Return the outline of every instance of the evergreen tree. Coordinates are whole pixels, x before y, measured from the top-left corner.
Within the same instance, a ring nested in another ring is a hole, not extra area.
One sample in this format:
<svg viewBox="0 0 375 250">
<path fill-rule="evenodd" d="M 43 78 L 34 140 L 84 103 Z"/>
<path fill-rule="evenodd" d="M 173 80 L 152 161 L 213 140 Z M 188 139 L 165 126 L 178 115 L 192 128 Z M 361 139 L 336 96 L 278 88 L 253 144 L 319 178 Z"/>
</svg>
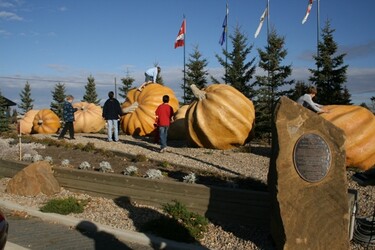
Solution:
<svg viewBox="0 0 375 250">
<path fill-rule="evenodd" d="M 132 85 L 135 80 L 135 79 L 130 76 L 129 71 L 127 71 L 127 73 L 126 77 L 122 78 L 121 81 L 123 85 L 119 87 L 119 96 L 125 99 L 126 99 L 127 94 L 131 88 Z"/>
<path fill-rule="evenodd" d="M 254 65 L 255 57 L 250 60 L 251 61 L 246 62 L 247 56 L 251 51 L 254 45 L 248 45 L 246 36 L 242 33 L 239 27 L 237 26 L 234 31 L 234 35 L 229 35 L 232 42 L 233 50 L 231 53 L 223 49 L 223 53 L 226 58 L 222 58 L 216 54 L 216 57 L 221 65 L 227 70 L 222 79 L 225 83 L 229 84 L 238 90 L 246 96 L 246 97 L 251 98 L 254 96 L 253 86 L 249 82 L 252 78 L 255 71 L 256 66 Z M 219 81 L 212 77 L 212 79 L 215 83 L 219 83 Z"/>
<path fill-rule="evenodd" d="M 3 97 L 0 90 L 0 132 L 5 132 L 10 130 L 10 121 L 8 116 L 7 103 L 5 99 Z"/>
<path fill-rule="evenodd" d="M 99 105 L 100 101 L 100 99 L 98 99 L 98 96 L 96 90 L 96 86 L 94 77 L 90 75 L 87 79 L 88 81 L 85 87 L 85 94 L 82 101 L 84 102 L 93 103 L 97 105 Z"/>
<path fill-rule="evenodd" d="M 29 83 L 27 81 L 20 95 L 21 100 L 21 104 L 18 105 L 18 106 L 21 110 L 20 114 L 21 113 L 23 115 L 30 110 L 33 109 L 33 104 L 31 104 L 35 101 L 32 99 L 31 98 L 31 87 Z"/>
<path fill-rule="evenodd" d="M 309 69 L 312 74 L 309 79 L 311 81 L 316 85 L 318 92 L 317 96 L 315 97 L 317 102 L 323 105 L 334 104 L 351 104 L 350 94 L 344 86 L 347 79 L 346 71 L 347 72 L 348 65 L 343 65 L 346 54 L 342 54 L 336 55 L 338 47 L 336 42 L 334 41 L 333 36 L 334 29 L 331 29 L 329 20 L 327 21 L 324 28 L 322 30 L 322 40 L 318 44 L 318 48 L 319 52 L 317 56 L 314 56 L 315 62 L 317 69 Z"/>
<path fill-rule="evenodd" d="M 286 80 L 292 73 L 291 65 L 281 65 L 287 54 L 287 50 L 283 48 L 285 44 L 284 37 L 279 37 L 275 29 L 272 29 L 269 35 L 269 40 L 265 50 L 258 49 L 259 56 L 260 58 L 259 67 L 263 69 L 268 74 L 265 76 L 256 76 L 256 80 L 254 84 L 257 88 L 256 93 L 256 97 L 254 101 L 256 113 L 256 129 L 257 133 L 261 133 L 270 137 L 271 133 L 271 127 L 274 107 L 278 99 L 282 96 L 291 94 L 292 90 L 285 90 L 285 86 L 293 84 L 295 80 Z"/>
<path fill-rule="evenodd" d="M 55 89 L 51 92 L 52 94 L 52 98 L 53 100 L 50 105 L 50 109 L 56 113 L 61 120 L 63 120 L 63 105 L 66 94 L 65 84 L 61 83 L 57 83 L 54 88 Z"/>
<path fill-rule="evenodd" d="M 287 96 L 292 100 L 297 101 L 298 98 L 308 92 L 309 86 L 307 85 L 302 81 L 297 81 L 293 90 L 291 94 Z"/>
<path fill-rule="evenodd" d="M 184 104 L 190 104 L 194 99 L 195 98 L 190 88 L 190 84 L 194 84 L 200 89 L 205 88 L 207 83 L 206 75 L 207 76 L 208 75 L 208 71 L 204 69 L 208 64 L 206 59 L 201 58 L 202 56 L 197 45 L 193 48 L 193 53 L 189 55 L 188 63 L 186 65 L 187 70 L 186 71 L 186 82 L 185 80 L 186 85 L 185 87 L 184 84 L 181 84 L 181 88 L 182 88 L 185 94 L 184 97 Z"/>
</svg>

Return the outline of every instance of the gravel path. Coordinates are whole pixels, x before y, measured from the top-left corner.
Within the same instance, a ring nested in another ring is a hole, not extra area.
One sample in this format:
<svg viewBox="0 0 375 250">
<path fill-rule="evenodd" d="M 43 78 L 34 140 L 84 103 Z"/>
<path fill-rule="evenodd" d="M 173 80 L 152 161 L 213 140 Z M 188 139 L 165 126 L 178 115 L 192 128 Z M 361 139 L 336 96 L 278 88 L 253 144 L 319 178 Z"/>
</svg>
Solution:
<svg viewBox="0 0 375 250">
<path fill-rule="evenodd" d="M 251 148 L 252 153 L 247 152 L 243 149 L 227 150 L 218 150 L 191 148 L 187 147 L 179 142 L 171 142 L 167 153 L 158 153 L 159 146 L 146 139 L 136 139 L 130 136 L 120 135 L 120 142 L 105 142 L 106 135 L 76 134 L 76 140 L 69 142 L 85 144 L 92 141 L 97 148 L 105 148 L 133 155 L 144 154 L 149 158 L 217 173 L 223 175 L 252 177 L 266 184 L 269 161 L 269 149 L 253 144 Z M 63 189 L 56 197 L 74 196 L 80 199 L 91 199 L 84 213 L 72 215 L 79 218 L 90 220 L 117 228 L 137 231 L 136 225 L 162 212 L 157 209 L 133 204 L 133 208 L 129 207 L 128 209 L 120 208 L 111 200 L 89 196 L 84 194 L 75 194 Z M 209 230 L 199 244 L 211 249 L 273 249 L 269 236 L 269 232 L 263 229 L 234 225 L 210 223 Z M 349 187 L 358 191 L 358 217 L 371 216 L 375 208 L 375 192 L 372 186 L 362 187 L 350 179 L 353 172 L 347 171 Z M 0 197 L 24 206 L 39 207 L 50 198 L 43 195 L 36 197 L 17 197 L 4 192 L 8 178 L 0 179 Z M 351 249 L 366 249 L 365 246 L 351 242 Z M 48 137 L 56 139 L 56 135 L 34 135 L 39 138 Z M 148 208 L 149 214 L 137 214 L 137 211 L 146 211 L 139 208 Z"/>
</svg>

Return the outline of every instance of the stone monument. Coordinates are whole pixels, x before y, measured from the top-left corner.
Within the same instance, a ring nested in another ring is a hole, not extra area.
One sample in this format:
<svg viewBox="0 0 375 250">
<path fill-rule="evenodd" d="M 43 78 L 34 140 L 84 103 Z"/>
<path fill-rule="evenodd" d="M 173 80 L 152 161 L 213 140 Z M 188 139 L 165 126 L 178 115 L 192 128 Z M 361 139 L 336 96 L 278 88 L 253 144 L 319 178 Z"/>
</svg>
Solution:
<svg viewBox="0 0 375 250">
<path fill-rule="evenodd" d="M 271 234 L 278 249 L 341 249 L 349 249 L 349 220 L 348 189 L 345 164 L 344 136 L 343 131 L 313 112 L 305 108 L 286 97 L 281 97 L 275 109 L 272 146 L 272 153 L 268 178 L 271 200 Z"/>
</svg>

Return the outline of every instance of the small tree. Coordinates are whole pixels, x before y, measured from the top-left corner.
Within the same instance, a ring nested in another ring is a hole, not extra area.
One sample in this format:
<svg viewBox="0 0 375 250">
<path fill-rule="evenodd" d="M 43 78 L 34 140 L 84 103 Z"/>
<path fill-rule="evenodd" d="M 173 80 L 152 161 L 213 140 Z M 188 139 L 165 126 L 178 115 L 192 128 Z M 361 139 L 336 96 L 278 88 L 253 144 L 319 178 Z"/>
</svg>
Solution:
<svg viewBox="0 0 375 250">
<path fill-rule="evenodd" d="M 230 37 L 233 47 L 233 51 L 229 52 L 223 49 L 224 59 L 217 55 L 216 57 L 221 65 L 227 70 L 222 79 L 225 83 L 229 84 L 238 90 L 242 93 L 247 97 L 251 99 L 254 95 L 253 86 L 249 82 L 252 78 L 256 68 L 255 63 L 255 57 L 250 60 L 251 61 L 246 62 L 248 54 L 250 54 L 253 47 L 252 45 L 248 45 L 246 36 L 241 32 L 240 27 L 237 26 L 234 32 Z M 219 81 L 212 77 L 213 82 L 219 83 Z"/>
<path fill-rule="evenodd" d="M 61 83 L 57 83 L 55 86 L 53 91 L 52 92 L 51 91 L 53 100 L 50 105 L 51 110 L 55 112 L 62 121 L 63 119 L 63 105 L 66 94 L 65 84 Z"/>
<path fill-rule="evenodd" d="M 202 55 L 199 51 L 198 45 L 196 45 L 192 54 L 189 54 L 189 57 L 188 62 L 186 65 L 187 68 L 186 73 L 186 86 L 183 85 L 185 84 L 181 84 L 181 88 L 182 88 L 185 94 L 184 97 L 184 104 L 188 104 L 192 102 L 194 100 L 194 96 L 190 88 L 190 84 L 194 84 L 200 89 L 206 87 L 207 81 L 206 76 L 208 75 L 208 71 L 204 69 L 208 64 L 206 59 L 201 59 Z"/>
<path fill-rule="evenodd" d="M 94 77 L 90 75 L 87 79 L 88 81 L 85 87 L 85 94 L 82 101 L 90 103 L 95 103 L 93 104 L 99 105 L 100 101 L 100 99 L 98 99 L 98 96 L 96 90 L 96 86 Z"/>
<path fill-rule="evenodd" d="M 344 65 L 344 58 L 346 54 L 342 54 L 336 55 L 338 47 L 336 42 L 334 41 L 333 36 L 334 29 L 331 29 L 329 20 L 327 21 L 325 26 L 322 30 L 322 40 L 318 44 L 318 48 L 319 52 L 317 56 L 314 56 L 315 62 L 317 69 L 309 69 L 312 75 L 309 79 L 311 81 L 317 86 L 318 93 L 316 97 L 317 102 L 323 105 L 334 104 L 351 104 L 350 94 L 344 85 L 347 78 L 346 74 L 348 65 Z"/>
<path fill-rule="evenodd" d="M 20 113 L 23 115 L 30 110 L 33 109 L 33 104 L 31 104 L 35 101 L 32 99 L 31 98 L 31 87 L 29 83 L 27 81 L 20 95 L 21 100 L 21 104 L 20 104 L 17 106 L 21 109 Z"/>
<path fill-rule="evenodd" d="M 131 88 L 132 85 L 135 80 L 135 79 L 130 76 L 129 71 L 127 71 L 127 73 L 126 77 L 122 78 L 121 81 L 123 85 L 119 87 L 119 96 L 123 98 L 124 99 L 126 99 L 127 94 Z"/>
<path fill-rule="evenodd" d="M 0 92 L 0 132 L 5 132 L 10 130 L 9 124 L 10 126 L 10 121 L 8 116 L 7 104 L 6 100 L 3 97 L 1 91 Z"/>
</svg>

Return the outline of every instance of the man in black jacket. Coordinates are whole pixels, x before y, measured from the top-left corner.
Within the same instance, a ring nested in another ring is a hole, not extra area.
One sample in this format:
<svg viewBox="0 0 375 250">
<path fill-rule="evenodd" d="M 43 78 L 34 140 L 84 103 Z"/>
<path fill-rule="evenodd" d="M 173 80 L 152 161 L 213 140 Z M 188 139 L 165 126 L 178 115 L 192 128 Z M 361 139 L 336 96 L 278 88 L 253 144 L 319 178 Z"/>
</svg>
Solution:
<svg viewBox="0 0 375 250">
<path fill-rule="evenodd" d="M 107 99 L 103 107 L 103 112 L 102 117 L 106 120 L 107 124 L 108 141 L 110 142 L 114 140 L 116 143 L 119 139 L 118 134 L 118 121 L 122 114 L 122 112 L 120 104 L 117 99 L 114 98 L 114 92 L 110 91 L 108 94 L 109 99 Z M 112 132 L 115 135 L 113 136 L 112 137 Z M 112 131 L 113 128 L 113 132 Z"/>
</svg>

